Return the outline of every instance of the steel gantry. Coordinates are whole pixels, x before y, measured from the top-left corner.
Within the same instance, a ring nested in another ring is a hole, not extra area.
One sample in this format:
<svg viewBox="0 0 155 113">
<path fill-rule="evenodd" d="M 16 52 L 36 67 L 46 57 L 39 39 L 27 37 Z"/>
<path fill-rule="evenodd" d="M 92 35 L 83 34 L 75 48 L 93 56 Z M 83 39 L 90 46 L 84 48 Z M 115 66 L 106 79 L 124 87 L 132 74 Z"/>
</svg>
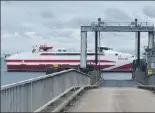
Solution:
<svg viewBox="0 0 155 113">
<path fill-rule="evenodd" d="M 136 49 L 137 63 L 136 61 L 137 66 L 140 66 L 140 33 L 143 32 L 148 32 L 148 35 L 149 39 L 148 44 L 149 48 L 153 48 L 154 44 L 154 23 L 144 22 L 138 22 L 138 21 L 136 18 L 134 21 L 130 22 L 105 22 L 100 19 L 102 18 L 98 18 L 98 22 L 92 22 L 90 26 L 81 26 L 81 58 L 80 67 L 82 68 L 86 68 L 87 64 L 87 32 L 95 32 L 95 58 L 96 64 L 98 63 L 97 60 L 97 56 L 98 38 L 98 34 L 101 32 L 135 32 L 136 34 Z"/>
</svg>

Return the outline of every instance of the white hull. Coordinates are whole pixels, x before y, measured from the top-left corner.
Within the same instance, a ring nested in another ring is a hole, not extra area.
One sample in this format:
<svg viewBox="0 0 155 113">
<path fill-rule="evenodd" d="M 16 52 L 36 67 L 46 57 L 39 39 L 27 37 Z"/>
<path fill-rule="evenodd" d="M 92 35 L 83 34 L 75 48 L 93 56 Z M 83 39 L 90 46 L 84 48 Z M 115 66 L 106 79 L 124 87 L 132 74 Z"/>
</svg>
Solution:
<svg viewBox="0 0 155 113">
<path fill-rule="evenodd" d="M 81 54 L 77 53 L 75 55 L 75 52 L 73 53 L 70 52 L 69 54 L 67 53 L 61 53 L 61 55 L 57 52 L 38 52 L 34 53 L 30 52 L 22 52 L 24 53 L 19 53 L 6 58 L 7 66 L 7 70 L 10 71 L 45 71 L 48 67 L 53 65 L 55 64 L 64 65 L 76 66 L 80 65 L 80 55 Z M 99 55 L 99 61 L 100 69 L 105 70 L 132 70 L 132 63 L 135 58 L 128 54 L 125 54 L 117 52 L 118 55 L 117 56 L 115 51 L 107 51 L 103 53 L 100 53 L 103 55 Z M 95 64 L 95 55 L 92 55 L 95 53 L 91 53 L 87 56 L 88 64 Z"/>
</svg>

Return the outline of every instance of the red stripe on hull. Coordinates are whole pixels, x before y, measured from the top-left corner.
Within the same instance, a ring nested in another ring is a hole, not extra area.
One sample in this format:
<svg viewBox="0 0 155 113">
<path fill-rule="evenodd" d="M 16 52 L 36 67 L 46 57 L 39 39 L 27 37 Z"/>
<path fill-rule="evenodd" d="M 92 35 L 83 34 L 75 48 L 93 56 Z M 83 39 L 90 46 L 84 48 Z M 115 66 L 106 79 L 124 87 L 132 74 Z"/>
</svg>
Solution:
<svg viewBox="0 0 155 113">
<path fill-rule="evenodd" d="M 79 60 L 69 60 L 65 59 L 67 60 L 6 60 L 6 62 L 24 62 L 22 61 L 27 62 L 67 62 L 67 63 L 71 62 L 74 63 L 72 62 L 76 63 L 81 61 Z M 103 60 L 101 60 L 99 61 L 97 62 L 114 62 L 116 61 Z M 88 62 L 95 62 L 95 60 L 88 60 Z"/>
<path fill-rule="evenodd" d="M 57 54 L 51 53 L 42 53 L 39 55 L 44 56 L 48 56 L 55 55 Z M 100 53 L 97 55 L 103 55 L 104 57 L 104 54 Z M 89 56 L 88 53 L 87 55 Z"/>
<path fill-rule="evenodd" d="M 50 53 L 41 53 L 40 55 L 47 56 L 54 55 L 56 54 Z"/>
<path fill-rule="evenodd" d="M 131 70 L 133 68 L 132 64 L 128 64 L 115 68 L 111 69 L 113 70 Z"/>
<path fill-rule="evenodd" d="M 49 67 L 53 67 L 50 65 L 7 65 L 7 70 L 17 70 L 22 71 L 20 70 L 26 71 L 31 70 L 29 71 L 36 70 L 37 71 L 38 69 L 38 71 L 42 70 L 43 71 L 47 71 L 45 70 Z M 107 68 L 115 65 L 101 65 L 94 68 L 97 68 L 100 69 L 98 68 L 102 69 Z M 77 65 L 69 65 L 69 67 L 80 67 Z"/>
</svg>

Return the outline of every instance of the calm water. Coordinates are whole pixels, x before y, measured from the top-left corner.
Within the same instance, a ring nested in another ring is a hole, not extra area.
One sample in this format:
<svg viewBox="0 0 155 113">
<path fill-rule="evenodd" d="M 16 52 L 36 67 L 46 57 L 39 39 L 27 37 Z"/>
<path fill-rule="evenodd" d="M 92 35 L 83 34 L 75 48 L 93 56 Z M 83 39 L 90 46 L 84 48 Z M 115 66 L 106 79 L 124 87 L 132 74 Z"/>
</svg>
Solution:
<svg viewBox="0 0 155 113">
<path fill-rule="evenodd" d="M 132 78 L 132 74 L 130 73 L 123 73 L 118 72 L 114 73 L 103 73 L 102 76 L 104 79 L 105 80 L 131 80 Z"/>
<path fill-rule="evenodd" d="M 6 69 L 6 64 L 4 60 L 5 59 L 1 59 L 1 85 L 4 85 L 14 83 L 25 80 L 36 77 L 45 75 L 45 72 L 7 72 Z M 131 78 L 131 73 L 105 73 L 101 76 L 103 76 L 105 80 L 130 80 Z"/>
<path fill-rule="evenodd" d="M 7 72 L 6 69 L 6 64 L 3 58 L 1 58 L 1 85 L 4 85 L 13 83 L 21 81 L 32 78 L 45 75 L 45 72 Z"/>
</svg>

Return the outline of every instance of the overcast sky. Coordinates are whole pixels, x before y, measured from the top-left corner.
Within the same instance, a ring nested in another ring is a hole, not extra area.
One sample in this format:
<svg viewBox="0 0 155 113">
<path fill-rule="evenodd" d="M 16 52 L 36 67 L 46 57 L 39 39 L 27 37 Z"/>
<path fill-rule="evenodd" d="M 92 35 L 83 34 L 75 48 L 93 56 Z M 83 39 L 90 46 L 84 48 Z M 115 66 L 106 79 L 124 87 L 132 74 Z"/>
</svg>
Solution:
<svg viewBox="0 0 155 113">
<path fill-rule="evenodd" d="M 135 18 L 137 18 L 142 21 L 147 22 L 145 21 L 155 22 L 155 2 L 145 1 L 134 2 L 112 1 L 108 2 L 108 1 L 97 2 L 93 1 L 82 2 L 78 1 L 72 2 L 74 1 L 54 2 L 56 1 L 51 2 L 45 1 L 25 1 L 23 2 L 19 1 L 5 2 L 7 1 L 1 3 L 1 52 L 8 52 L 15 53 L 13 52 L 31 51 L 33 45 L 44 44 L 44 42 L 48 44 L 56 47 L 71 48 L 80 49 L 80 25 L 87 25 L 93 21 L 94 21 L 99 17 L 106 21 L 118 21 L 129 22 Z M 129 53 L 133 53 L 135 45 L 135 33 L 102 33 L 101 36 L 102 40 L 101 41 L 101 45 L 103 45 L 114 48 L 116 50 Z M 94 33 L 88 33 L 88 46 L 90 49 L 94 47 Z M 142 33 L 141 47 L 147 44 L 147 33 Z"/>
</svg>

